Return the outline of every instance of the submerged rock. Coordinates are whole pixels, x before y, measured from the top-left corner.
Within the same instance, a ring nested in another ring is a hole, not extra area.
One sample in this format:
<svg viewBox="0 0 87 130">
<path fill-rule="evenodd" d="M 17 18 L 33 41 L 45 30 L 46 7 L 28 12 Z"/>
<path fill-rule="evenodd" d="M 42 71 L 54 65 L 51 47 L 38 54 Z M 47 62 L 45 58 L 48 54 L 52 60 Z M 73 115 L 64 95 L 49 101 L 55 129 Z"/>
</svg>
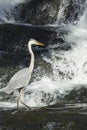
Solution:
<svg viewBox="0 0 87 130">
<path fill-rule="evenodd" d="M 30 130 L 74 130 L 72 129 L 76 130 L 79 129 L 77 130 L 87 129 L 87 115 L 83 113 L 83 114 L 71 112 L 67 112 L 67 110 L 63 111 L 63 112 L 59 110 L 58 109 L 58 105 L 57 108 L 55 106 L 53 109 L 47 110 L 46 109 L 42 110 L 30 111 L 25 112 L 23 111 L 17 112 L 16 114 L 12 114 L 12 111 L 8 110 L 10 111 L 0 111 L 0 129 L 5 130 L 25 130 L 23 129 Z"/>
</svg>

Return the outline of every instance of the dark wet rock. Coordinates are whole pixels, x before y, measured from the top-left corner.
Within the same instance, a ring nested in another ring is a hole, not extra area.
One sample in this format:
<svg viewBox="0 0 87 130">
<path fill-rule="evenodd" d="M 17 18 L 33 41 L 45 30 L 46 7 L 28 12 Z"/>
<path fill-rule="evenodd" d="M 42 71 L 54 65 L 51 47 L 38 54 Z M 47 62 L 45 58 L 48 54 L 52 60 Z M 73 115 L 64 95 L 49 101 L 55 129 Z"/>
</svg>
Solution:
<svg viewBox="0 0 87 130">
<path fill-rule="evenodd" d="M 51 38 L 51 41 L 53 37 L 56 37 L 57 33 L 54 31 L 47 30 L 37 27 L 32 26 L 16 25 L 6 24 L 2 24 L 4 25 L 0 25 L 0 51 L 11 52 L 17 52 L 22 51 L 22 53 L 24 49 L 25 51 L 27 47 L 25 47 L 25 44 L 27 44 L 30 38 L 33 38 L 39 41 L 44 43 L 45 45 L 49 44 Z"/>
<path fill-rule="evenodd" d="M 19 22 L 32 24 L 35 25 L 43 25 L 55 23 L 57 20 L 58 13 L 61 5 L 63 6 L 61 7 L 65 7 L 64 10 L 61 15 L 63 15 L 62 20 L 60 17 L 59 22 L 59 23 L 64 22 L 64 23 L 73 22 L 77 20 L 79 15 L 81 15 L 82 11 L 83 11 L 84 7 L 85 0 L 72 0 L 66 1 L 64 4 L 64 1 L 60 0 L 39 0 L 41 1 L 35 0 L 30 0 L 32 1 L 27 1 L 23 3 L 17 5 L 11 12 L 11 14 L 9 13 L 7 14 L 8 18 L 7 19 L 13 16 L 15 20 Z"/>
<path fill-rule="evenodd" d="M 10 110 L 4 111 L 0 111 L 0 129 L 5 130 L 25 130 L 23 129 L 30 130 L 64 130 L 62 129 L 69 130 L 82 130 L 82 129 L 86 130 L 87 128 L 87 115 L 75 113 L 71 112 L 71 113 L 64 111 L 66 112 L 62 112 L 62 110 L 58 112 L 57 108 L 54 108 L 54 110 L 50 109 L 51 110 L 45 110 L 47 109 L 42 110 L 30 111 L 22 111 L 15 113 L 17 114 L 12 114 L 12 111 Z"/>
<path fill-rule="evenodd" d="M 59 23 L 63 22 L 66 23 L 70 22 L 74 22 L 78 20 L 78 16 L 82 14 L 83 10 L 85 7 L 85 1 L 87 0 L 70 0 L 63 2 L 65 1 L 59 0 L 39 0 L 41 1 L 35 0 L 26 0 L 25 2 L 18 4 L 14 7 L 12 7 L 12 8 L 8 10 L 9 9 L 4 10 L 4 15 L 5 19 L 1 18 L 0 19 L 1 22 L 3 23 L 9 21 L 19 22 L 23 23 L 27 23 L 35 25 L 41 25 L 52 24 L 56 22 L 57 21 Z M 57 18 L 59 11 L 62 6 L 63 10 L 61 13 L 61 17 L 59 19 Z"/>
<path fill-rule="evenodd" d="M 17 11 L 19 16 L 18 19 L 18 20 L 23 22 L 32 24 L 37 25 L 35 24 L 39 25 L 52 23 L 56 21 L 60 5 L 60 0 L 43 0 L 37 1 L 39 0 L 32 0 L 34 1 L 30 1 L 25 3 L 20 4 L 14 8 L 16 9 L 16 13 Z M 17 18 L 16 19 L 17 21 Z"/>
<path fill-rule="evenodd" d="M 33 50 L 35 54 L 39 55 L 40 58 L 40 53 L 44 53 L 44 52 L 48 51 L 47 45 L 48 47 L 48 45 L 54 43 L 52 42 L 56 37 L 57 33 L 56 32 L 52 30 L 48 30 L 48 29 L 36 26 L 32 26 L 18 25 L 7 24 L 3 24 L 1 25 L 0 26 L 0 65 L 6 63 L 4 64 L 11 63 L 14 61 L 18 62 L 19 60 L 19 59 L 23 61 L 24 58 L 28 56 L 29 57 L 28 47 L 26 46 L 30 38 L 33 38 L 39 41 L 44 43 L 45 45 L 45 47 L 41 47 L 33 46 Z"/>
<path fill-rule="evenodd" d="M 66 98 L 64 99 L 68 101 L 81 102 L 87 102 L 87 88 L 83 85 L 81 86 L 80 84 L 80 88 L 76 89 L 78 88 L 76 88 L 72 90 L 63 98 Z M 77 86 L 76 85 L 76 87 L 77 87 Z"/>
</svg>

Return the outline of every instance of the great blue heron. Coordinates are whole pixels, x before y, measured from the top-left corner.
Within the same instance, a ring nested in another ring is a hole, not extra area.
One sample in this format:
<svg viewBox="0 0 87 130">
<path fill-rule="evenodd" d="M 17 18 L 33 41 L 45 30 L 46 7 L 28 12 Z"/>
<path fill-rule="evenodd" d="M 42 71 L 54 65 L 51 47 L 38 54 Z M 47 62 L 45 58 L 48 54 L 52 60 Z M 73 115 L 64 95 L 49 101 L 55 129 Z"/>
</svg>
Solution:
<svg viewBox="0 0 87 130">
<path fill-rule="evenodd" d="M 19 95 L 17 101 L 17 111 L 19 106 L 19 101 L 25 106 L 29 108 L 31 108 L 23 102 L 21 98 L 22 93 L 25 86 L 28 85 L 29 81 L 30 83 L 31 76 L 34 66 L 34 54 L 32 50 L 32 47 L 31 47 L 33 44 L 36 45 L 44 46 L 44 44 L 37 41 L 33 39 L 30 39 L 28 43 L 28 49 L 30 53 L 31 57 L 30 66 L 21 70 L 20 70 L 12 76 L 12 77 L 9 82 L 7 86 L 4 90 L 4 92 L 6 92 L 8 94 L 12 93 L 14 90 L 18 90 L 19 91 Z"/>
</svg>

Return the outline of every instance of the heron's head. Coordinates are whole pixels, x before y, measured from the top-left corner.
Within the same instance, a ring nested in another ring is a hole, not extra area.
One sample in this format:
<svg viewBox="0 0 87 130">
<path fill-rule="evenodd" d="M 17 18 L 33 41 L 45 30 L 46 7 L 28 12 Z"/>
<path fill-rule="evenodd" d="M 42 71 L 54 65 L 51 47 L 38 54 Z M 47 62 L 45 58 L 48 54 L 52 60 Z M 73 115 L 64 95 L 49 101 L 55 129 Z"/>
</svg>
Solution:
<svg viewBox="0 0 87 130">
<path fill-rule="evenodd" d="M 30 39 L 28 43 L 29 44 L 34 45 L 45 46 L 44 44 L 34 39 Z"/>
</svg>

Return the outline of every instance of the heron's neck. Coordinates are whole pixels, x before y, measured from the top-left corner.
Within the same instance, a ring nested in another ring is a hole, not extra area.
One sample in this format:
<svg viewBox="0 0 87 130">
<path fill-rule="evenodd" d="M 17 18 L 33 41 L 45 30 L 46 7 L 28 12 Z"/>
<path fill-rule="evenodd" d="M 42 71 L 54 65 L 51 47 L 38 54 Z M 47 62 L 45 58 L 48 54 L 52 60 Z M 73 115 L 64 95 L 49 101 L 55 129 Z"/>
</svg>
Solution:
<svg viewBox="0 0 87 130">
<path fill-rule="evenodd" d="M 32 74 L 32 72 L 34 67 L 34 54 L 32 50 L 32 44 L 29 44 L 28 48 L 31 56 L 30 64 L 29 68 L 29 72 L 30 70 Z"/>
</svg>

